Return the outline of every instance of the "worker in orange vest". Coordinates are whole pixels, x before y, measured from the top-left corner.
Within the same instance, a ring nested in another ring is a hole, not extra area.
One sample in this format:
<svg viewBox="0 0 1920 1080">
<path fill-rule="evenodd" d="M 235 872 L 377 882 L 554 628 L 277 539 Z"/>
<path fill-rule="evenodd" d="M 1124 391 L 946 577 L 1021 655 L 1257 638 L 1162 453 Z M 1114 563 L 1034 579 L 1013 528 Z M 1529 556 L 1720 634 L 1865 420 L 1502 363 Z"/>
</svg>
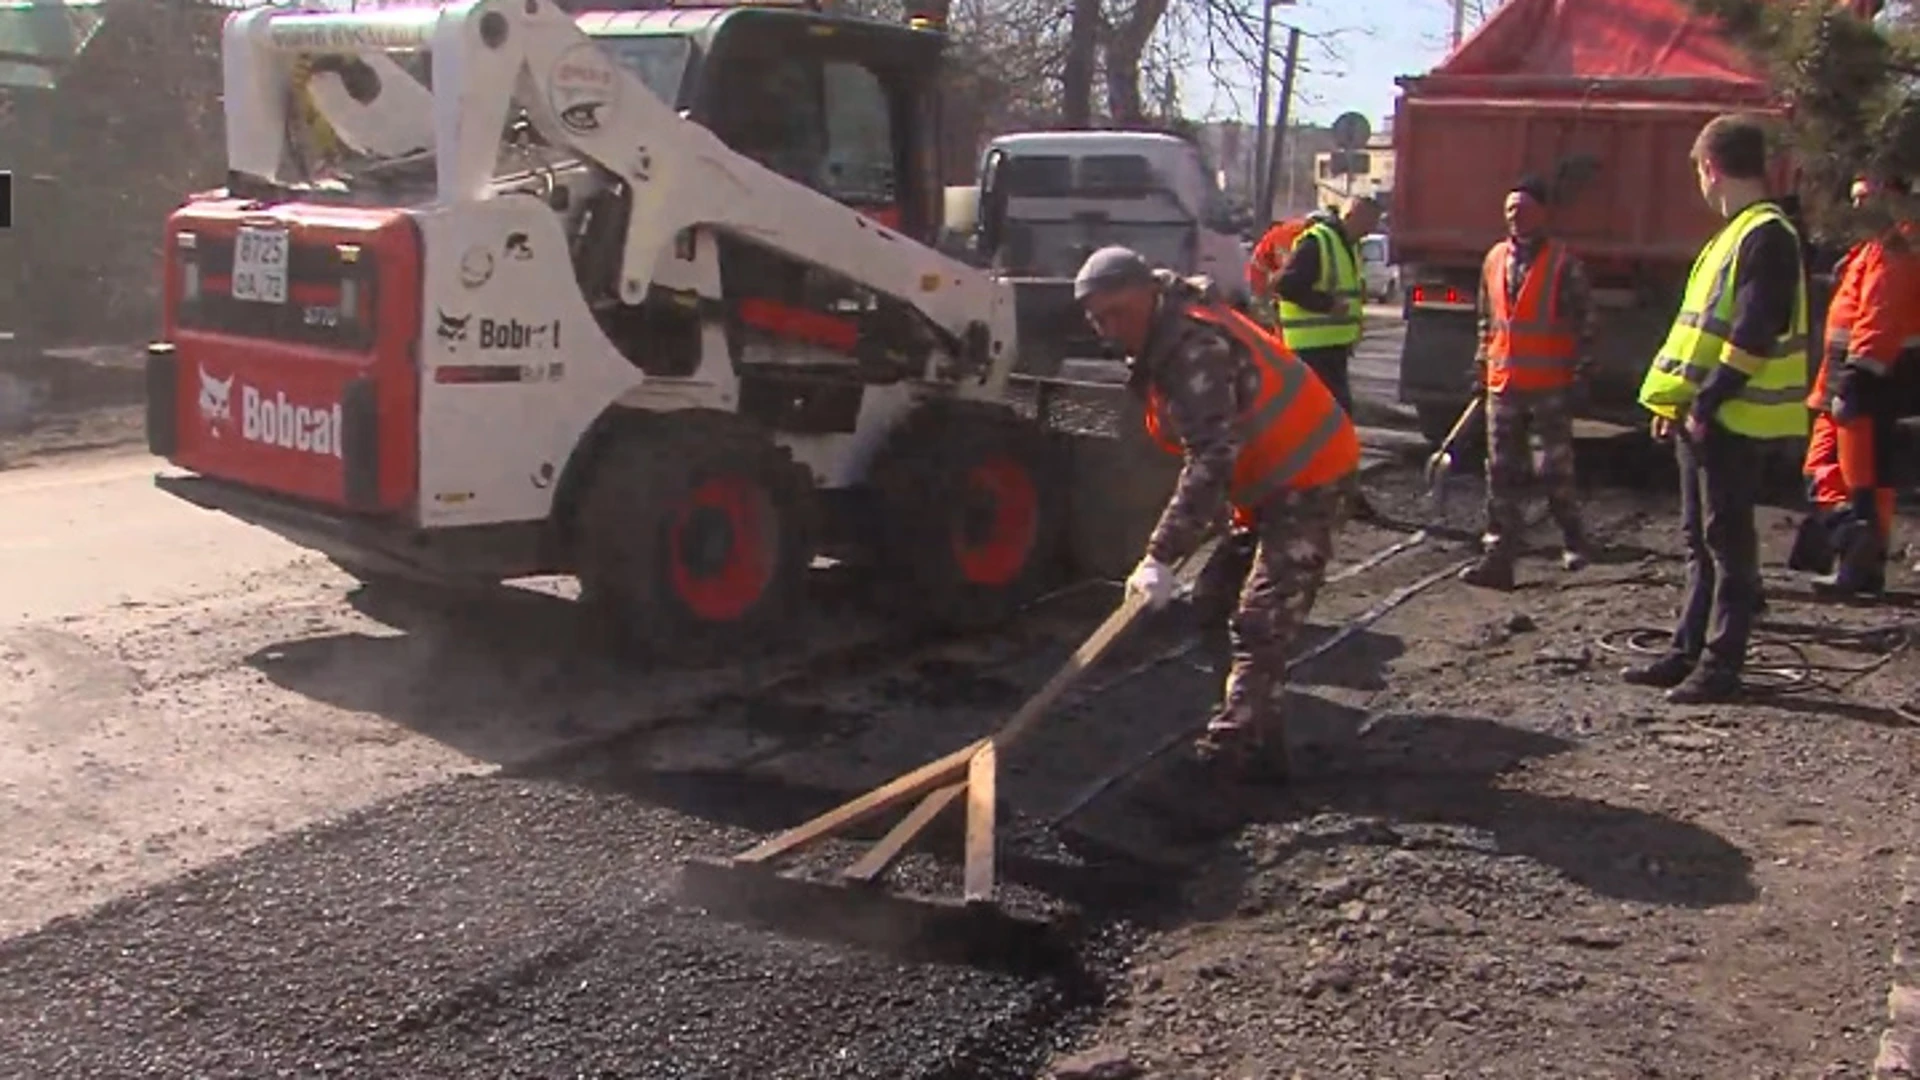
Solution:
<svg viewBox="0 0 1920 1080">
<path fill-rule="evenodd" d="M 1803 469 L 1814 508 L 1803 522 L 1789 559 L 1789 568 L 1833 576 L 1815 584 L 1821 591 L 1841 595 L 1876 595 L 1884 590 L 1896 496 L 1882 454 L 1891 441 L 1900 406 L 1889 392 L 1893 369 L 1920 341 L 1920 225 L 1907 218 L 1908 183 L 1895 177 L 1879 181 L 1864 177 L 1856 180 L 1851 194 L 1856 209 L 1881 220 L 1873 235 L 1855 245 L 1843 259 L 1825 322 L 1820 365 L 1806 403 L 1815 412 Z"/>
<path fill-rule="evenodd" d="M 1262 318 L 1271 317 L 1274 325 L 1278 326 L 1277 303 L 1277 281 L 1285 267 L 1288 256 L 1299 237 L 1312 222 L 1313 216 L 1275 221 L 1254 247 L 1249 260 L 1247 273 L 1252 297 Z M 1331 219 L 1336 216 L 1330 211 L 1317 211 L 1316 215 Z"/>
<path fill-rule="evenodd" d="M 1129 356 L 1129 388 L 1143 399 L 1148 433 L 1162 448 L 1185 458 L 1178 482 L 1127 585 L 1128 593 L 1155 609 L 1168 603 L 1174 590 L 1172 566 L 1196 550 L 1229 510 L 1258 537 L 1257 549 L 1230 624 L 1233 658 L 1220 707 L 1194 749 L 1200 764 L 1220 764 L 1244 778 L 1285 778 L 1286 761 L 1280 713 L 1290 649 L 1324 582 L 1337 532 L 1358 489 L 1359 440 L 1354 426 L 1323 383 L 1272 334 L 1226 303 L 1207 279 L 1185 279 L 1152 268 L 1129 248 L 1109 247 L 1092 253 L 1076 276 L 1075 295 L 1098 334 Z"/>
<path fill-rule="evenodd" d="M 1491 247 L 1485 258 L 1478 299 L 1480 344 L 1475 361 L 1475 393 L 1485 393 L 1488 441 L 1485 550 L 1481 560 L 1462 571 L 1462 581 L 1488 588 L 1514 588 L 1514 564 L 1524 528 L 1523 496 L 1534 471 L 1529 437 L 1541 443 L 1541 469 L 1550 513 L 1563 533 L 1562 565 L 1570 571 L 1584 567 L 1588 554 L 1577 497 L 1571 422 L 1577 385 L 1587 374 L 1591 344 L 1597 331 L 1589 281 L 1580 259 L 1547 235 L 1548 194 L 1543 183 L 1529 178 L 1507 193 L 1504 209 L 1509 236 Z"/>
</svg>

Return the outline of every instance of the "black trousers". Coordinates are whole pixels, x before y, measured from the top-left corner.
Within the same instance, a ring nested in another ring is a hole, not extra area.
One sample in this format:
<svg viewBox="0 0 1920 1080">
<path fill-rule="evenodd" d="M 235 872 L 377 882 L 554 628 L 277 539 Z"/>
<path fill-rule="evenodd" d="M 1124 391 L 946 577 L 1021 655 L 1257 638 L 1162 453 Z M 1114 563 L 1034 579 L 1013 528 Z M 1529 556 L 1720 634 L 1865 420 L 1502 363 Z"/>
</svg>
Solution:
<svg viewBox="0 0 1920 1080">
<path fill-rule="evenodd" d="M 1342 409 L 1349 417 L 1353 418 L 1353 404 L 1349 368 L 1354 345 L 1342 345 L 1297 350 L 1298 358 L 1315 372 L 1326 385 Z"/>
<path fill-rule="evenodd" d="M 1738 673 L 1744 665 L 1760 595 L 1758 549 L 1755 513 L 1763 464 L 1762 443 L 1710 424 L 1706 438 L 1696 444 L 1676 423 L 1673 437 L 1680 476 L 1681 510 L 1688 557 L 1686 593 L 1670 648 L 1710 670 Z"/>
</svg>

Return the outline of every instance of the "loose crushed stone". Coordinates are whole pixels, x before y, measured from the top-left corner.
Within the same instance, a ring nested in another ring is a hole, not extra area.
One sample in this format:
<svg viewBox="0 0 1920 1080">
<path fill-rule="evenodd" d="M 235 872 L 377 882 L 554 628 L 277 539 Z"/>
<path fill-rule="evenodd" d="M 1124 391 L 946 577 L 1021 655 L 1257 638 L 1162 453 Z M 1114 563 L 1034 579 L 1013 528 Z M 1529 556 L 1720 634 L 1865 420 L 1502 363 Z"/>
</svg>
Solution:
<svg viewBox="0 0 1920 1080">
<path fill-rule="evenodd" d="M 607 792 L 543 781 L 474 780 L 441 785 L 330 825 L 292 835 L 168 885 L 0 945 L 0 1021 L 10 1043 L 0 1075 L 25 1078 L 353 1076 L 406 1077 L 995 1077 L 1030 1074 L 1050 1051 L 1051 1032 L 1086 988 L 964 967 L 920 964 L 732 924 L 674 904 L 670 887 L 683 856 L 727 851 L 754 838 Z M 1089 945 L 1097 966 L 1125 951 L 1112 934 Z"/>
</svg>

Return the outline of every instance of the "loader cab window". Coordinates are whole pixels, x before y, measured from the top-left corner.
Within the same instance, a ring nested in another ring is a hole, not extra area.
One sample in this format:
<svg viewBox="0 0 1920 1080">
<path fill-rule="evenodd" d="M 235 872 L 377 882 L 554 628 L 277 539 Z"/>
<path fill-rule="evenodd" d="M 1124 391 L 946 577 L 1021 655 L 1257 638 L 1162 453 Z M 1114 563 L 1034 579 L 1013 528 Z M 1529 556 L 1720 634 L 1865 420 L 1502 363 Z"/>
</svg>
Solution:
<svg viewBox="0 0 1920 1080">
<path fill-rule="evenodd" d="M 733 148 L 763 166 L 795 182 L 819 188 L 827 155 L 819 68 L 805 58 L 783 57 L 766 60 L 753 79 L 729 87 L 719 131 Z"/>
<path fill-rule="evenodd" d="M 682 104 L 682 90 L 692 53 L 691 41 L 678 33 L 607 37 L 598 40 L 621 66 L 640 79 L 655 96 L 671 107 L 679 108 Z"/>
<path fill-rule="evenodd" d="M 895 145 L 892 102 L 883 81 L 865 65 L 846 61 L 830 61 L 823 66 L 823 115 L 826 170 L 821 190 L 844 204 L 863 207 L 890 206 L 895 202 Z"/>
</svg>

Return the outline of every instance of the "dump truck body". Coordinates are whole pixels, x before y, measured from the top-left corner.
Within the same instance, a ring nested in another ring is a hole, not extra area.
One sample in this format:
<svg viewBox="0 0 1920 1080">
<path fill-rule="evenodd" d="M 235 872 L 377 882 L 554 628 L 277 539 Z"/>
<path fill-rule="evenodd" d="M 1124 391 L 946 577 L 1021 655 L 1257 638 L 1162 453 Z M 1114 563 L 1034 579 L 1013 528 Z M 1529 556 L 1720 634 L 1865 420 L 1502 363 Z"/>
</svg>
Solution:
<svg viewBox="0 0 1920 1080">
<path fill-rule="evenodd" d="M 1586 260 L 1604 313 L 1587 413 L 1591 418 L 1638 425 L 1637 388 L 1647 363 L 1667 329 L 1694 256 L 1720 221 L 1699 196 L 1689 150 L 1703 123 L 1727 111 L 1777 113 L 1768 85 L 1713 25 L 1680 0 L 1596 0 L 1576 6 L 1541 0 L 1512 0 L 1430 75 L 1402 79 L 1395 121 L 1396 183 L 1392 210 L 1394 250 L 1401 267 L 1407 331 L 1400 372 L 1401 400 L 1415 406 L 1430 440 L 1443 434 L 1469 395 L 1476 340 L 1475 299 L 1483 255 L 1504 233 L 1503 194 L 1523 176 L 1562 181 L 1553 212 L 1553 232 Z"/>
</svg>

